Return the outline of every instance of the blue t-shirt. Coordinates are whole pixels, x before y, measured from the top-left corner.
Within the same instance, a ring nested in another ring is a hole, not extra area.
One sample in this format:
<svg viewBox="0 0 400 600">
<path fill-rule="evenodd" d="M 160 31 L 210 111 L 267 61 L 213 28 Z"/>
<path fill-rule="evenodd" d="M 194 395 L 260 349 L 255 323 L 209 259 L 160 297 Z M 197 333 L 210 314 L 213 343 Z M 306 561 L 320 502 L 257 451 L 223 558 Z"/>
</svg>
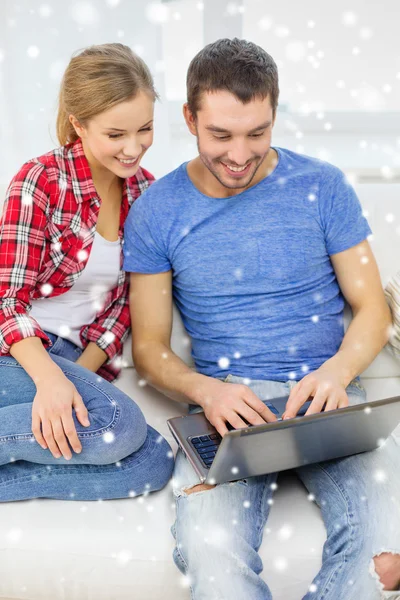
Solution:
<svg viewBox="0 0 400 600">
<path fill-rule="evenodd" d="M 213 377 L 223 377 L 230 373 L 251 379 L 298 380 L 317 368 L 337 352 L 344 336 L 343 317 L 344 301 L 329 257 L 362 242 L 371 232 L 354 191 L 338 168 L 319 160 L 276 147 L 279 161 L 274 171 L 256 185 L 230 198 L 212 198 L 201 193 L 189 179 L 185 163 L 153 184 L 132 206 L 125 225 L 124 268 L 127 272 L 156 273 L 172 270 L 174 299 L 192 343 L 192 355 L 198 372 Z"/>
</svg>

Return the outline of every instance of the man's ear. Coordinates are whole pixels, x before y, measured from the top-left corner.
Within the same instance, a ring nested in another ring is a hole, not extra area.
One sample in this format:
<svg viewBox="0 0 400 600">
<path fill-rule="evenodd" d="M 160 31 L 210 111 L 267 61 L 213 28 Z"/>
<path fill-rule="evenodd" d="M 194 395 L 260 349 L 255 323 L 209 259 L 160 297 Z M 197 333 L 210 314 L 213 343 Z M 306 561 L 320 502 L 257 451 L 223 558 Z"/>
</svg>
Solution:
<svg viewBox="0 0 400 600">
<path fill-rule="evenodd" d="M 183 113 L 185 120 L 190 132 L 191 133 L 196 136 L 197 136 L 196 122 L 195 118 L 189 108 L 188 103 L 183 104 Z"/>
<path fill-rule="evenodd" d="M 81 138 L 85 136 L 85 134 L 86 130 L 84 126 L 82 126 L 80 122 L 72 114 L 70 115 L 69 116 L 69 120 L 72 125 L 73 126 L 76 133 Z"/>
</svg>

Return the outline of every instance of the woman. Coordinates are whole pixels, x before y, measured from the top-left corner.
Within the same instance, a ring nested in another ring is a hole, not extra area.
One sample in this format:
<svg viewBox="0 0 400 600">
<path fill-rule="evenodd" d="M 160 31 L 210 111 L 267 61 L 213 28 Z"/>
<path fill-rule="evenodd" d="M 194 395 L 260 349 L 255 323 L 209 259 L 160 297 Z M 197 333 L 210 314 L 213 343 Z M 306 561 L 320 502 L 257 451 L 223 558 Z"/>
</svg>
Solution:
<svg viewBox="0 0 400 600">
<path fill-rule="evenodd" d="M 127 337 L 130 323 L 128 281 L 122 266 L 123 226 L 131 204 L 153 181 L 152 175 L 138 165 L 152 143 L 154 102 L 157 97 L 149 70 L 143 61 L 123 44 L 107 44 L 88 48 L 73 58 L 67 68 L 61 85 L 57 123 L 57 132 L 61 147 L 27 162 L 14 177 L 8 189 L 0 228 L 0 501 L 42 497 L 83 500 L 127 497 L 162 488 L 170 478 L 174 459 L 168 443 L 145 420 L 140 410 L 132 400 L 110 383 L 118 376 L 123 342 Z"/>
</svg>

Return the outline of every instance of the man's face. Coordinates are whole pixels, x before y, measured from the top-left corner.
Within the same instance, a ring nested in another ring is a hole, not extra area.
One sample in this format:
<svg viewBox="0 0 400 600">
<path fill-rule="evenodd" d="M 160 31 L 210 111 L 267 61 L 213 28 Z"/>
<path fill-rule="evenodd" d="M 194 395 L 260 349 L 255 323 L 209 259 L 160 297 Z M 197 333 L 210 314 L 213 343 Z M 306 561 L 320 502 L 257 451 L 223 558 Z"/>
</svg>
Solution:
<svg viewBox="0 0 400 600">
<path fill-rule="evenodd" d="M 266 158 L 270 149 L 273 120 L 273 112 L 268 95 L 265 99 L 256 98 L 245 105 L 233 95 L 225 90 L 202 95 L 200 107 L 194 125 L 199 154 L 202 161 L 207 168 L 223 187 L 233 190 L 246 188 L 250 185 L 260 166 Z"/>
</svg>

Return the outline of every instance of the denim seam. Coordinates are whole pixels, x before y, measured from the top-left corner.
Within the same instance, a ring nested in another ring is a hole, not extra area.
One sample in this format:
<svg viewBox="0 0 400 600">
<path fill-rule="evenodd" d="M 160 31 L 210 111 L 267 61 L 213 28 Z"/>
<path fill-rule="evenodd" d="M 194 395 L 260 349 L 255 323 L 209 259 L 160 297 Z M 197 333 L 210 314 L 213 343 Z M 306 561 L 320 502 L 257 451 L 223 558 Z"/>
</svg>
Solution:
<svg viewBox="0 0 400 600">
<path fill-rule="evenodd" d="M 179 502 L 185 498 L 185 497 L 181 496 L 176 498 L 177 507 L 175 524 L 176 544 L 176 550 L 178 555 L 185 567 L 187 576 L 189 573 L 189 569 L 188 565 L 181 552 L 179 547 L 178 546 L 178 537 L 179 539 L 178 530 L 178 522 L 179 524 L 178 516 Z M 191 600 L 194 600 L 194 592 L 193 587 L 190 582 L 190 585 L 189 585 L 191 596 Z M 190 581 L 190 577 L 189 580 Z"/>
<path fill-rule="evenodd" d="M 343 555 L 343 559 L 339 566 L 334 569 L 332 569 L 331 574 L 325 586 L 325 588 L 320 596 L 320 600 L 324 599 L 331 588 L 331 584 L 338 576 L 344 565 L 347 561 L 346 557 L 348 553 L 351 549 L 353 544 L 353 532 L 354 528 L 351 522 L 350 515 L 348 510 L 351 505 L 350 499 L 346 495 L 341 487 L 323 467 L 319 464 L 315 465 L 323 471 L 333 484 L 337 488 L 345 503 L 346 507 L 347 524 L 348 524 L 350 531 L 349 542 L 349 547 L 344 549 Z"/>
<path fill-rule="evenodd" d="M 46 477 L 54 477 L 57 475 L 65 475 L 66 472 L 71 473 L 71 472 L 82 473 L 81 466 L 98 468 L 91 471 L 97 474 L 102 472 L 104 467 L 110 467 L 115 465 L 115 462 L 104 465 L 81 464 L 71 465 L 56 465 L 52 464 L 46 466 L 57 467 L 56 469 L 50 469 L 45 472 Z M 32 475 L 25 475 L 20 477 L 16 477 L 10 480 L 2 481 L 0 479 L 0 487 L 7 487 L 15 484 L 19 484 L 27 482 L 32 482 Z M 150 442 L 147 442 L 148 446 L 140 460 L 141 461 L 135 461 L 133 467 L 124 467 L 122 466 L 117 469 L 120 471 L 124 471 L 132 468 L 137 469 L 137 466 L 144 462 L 153 446 L 151 446 Z M 39 475 L 35 475 L 37 481 L 43 479 L 43 474 Z"/>
<path fill-rule="evenodd" d="M 257 553 L 261 546 L 263 539 L 264 532 L 264 528 L 268 518 L 268 514 L 270 509 L 269 506 L 265 500 L 267 495 L 268 489 L 268 484 L 266 481 L 264 488 L 263 493 L 260 498 L 259 507 L 257 514 L 261 515 L 262 514 L 263 516 L 257 525 L 258 531 L 258 536 Z M 266 515 L 266 507 L 268 507 Z"/>
</svg>

